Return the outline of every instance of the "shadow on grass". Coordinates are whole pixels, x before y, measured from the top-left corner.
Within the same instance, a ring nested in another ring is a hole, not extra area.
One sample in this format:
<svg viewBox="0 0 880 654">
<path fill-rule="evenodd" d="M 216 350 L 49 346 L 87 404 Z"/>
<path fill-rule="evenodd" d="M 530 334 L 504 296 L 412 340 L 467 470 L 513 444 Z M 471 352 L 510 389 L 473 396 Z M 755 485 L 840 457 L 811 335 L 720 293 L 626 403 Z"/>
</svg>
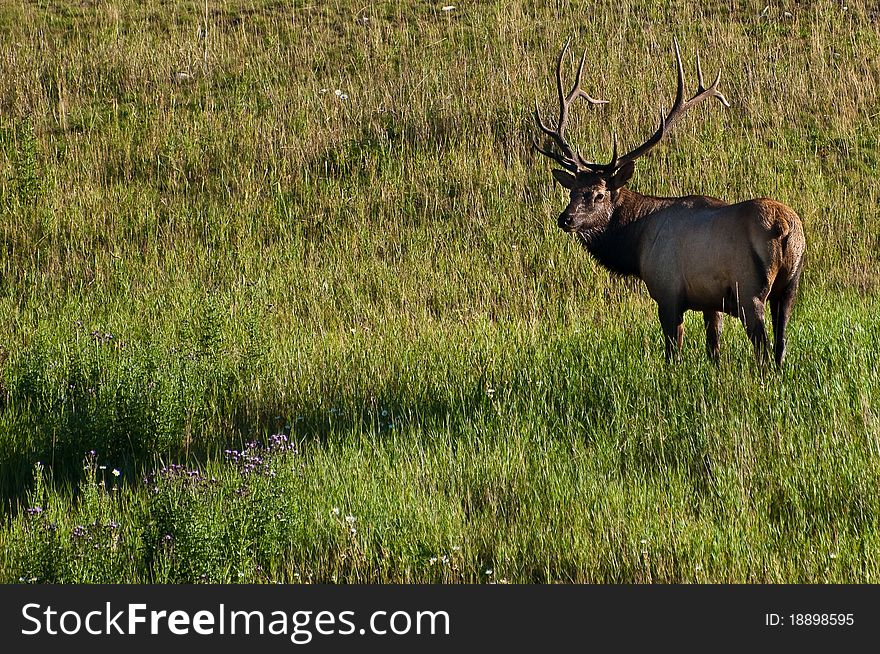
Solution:
<svg viewBox="0 0 880 654">
<path fill-rule="evenodd" d="M 358 391 L 335 391 L 323 397 L 297 405 L 293 414 L 289 405 L 257 404 L 243 396 L 241 385 L 213 386 L 204 398 L 190 396 L 185 404 L 166 406 L 156 392 L 137 385 L 108 392 L 90 384 L 86 374 L 76 383 L 68 383 L 64 397 L 49 399 L 45 388 L 26 378 L 17 386 L 7 390 L 6 402 L 0 402 L 0 499 L 5 513 L 13 514 L 22 509 L 34 484 L 34 467 L 38 461 L 50 472 L 56 488 L 75 491 L 84 478 L 83 459 L 92 451 L 109 472 L 116 468 L 127 485 L 140 485 L 146 473 L 171 463 L 202 467 L 208 460 L 223 460 L 225 449 L 243 449 L 251 442 L 266 443 L 273 434 L 284 434 L 302 447 L 325 443 L 331 436 L 353 434 L 381 438 L 404 422 L 422 427 L 443 426 L 492 410 L 482 386 L 477 383 L 469 394 L 457 396 L 455 403 L 439 398 L 424 398 L 414 401 L 412 392 L 399 386 Z M 394 407 L 405 407 L 405 416 L 395 412 Z"/>
<path fill-rule="evenodd" d="M 531 127 L 524 117 L 511 116 L 501 112 L 487 116 L 465 116 L 438 108 L 428 110 L 427 114 L 418 116 L 391 110 L 376 113 L 350 138 L 327 146 L 306 157 L 302 166 L 313 176 L 350 180 L 359 179 L 370 183 L 384 167 L 391 165 L 398 166 L 408 159 L 438 159 L 450 150 L 473 147 L 473 142 L 478 135 L 474 133 L 474 124 L 480 125 L 495 146 L 492 156 L 533 156 L 532 150 L 522 149 L 522 143 L 527 142 Z"/>
</svg>

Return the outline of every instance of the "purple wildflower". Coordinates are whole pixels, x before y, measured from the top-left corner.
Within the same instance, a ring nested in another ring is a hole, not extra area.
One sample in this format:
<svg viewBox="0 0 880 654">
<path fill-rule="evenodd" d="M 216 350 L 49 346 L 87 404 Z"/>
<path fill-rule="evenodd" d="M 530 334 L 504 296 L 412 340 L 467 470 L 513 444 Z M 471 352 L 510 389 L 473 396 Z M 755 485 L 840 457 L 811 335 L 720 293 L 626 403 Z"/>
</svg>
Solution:
<svg viewBox="0 0 880 654">
<path fill-rule="evenodd" d="M 224 451 L 227 462 L 237 466 L 242 474 L 246 475 L 253 474 L 259 474 L 269 476 L 274 476 L 271 466 L 271 460 L 274 455 L 297 449 L 289 441 L 289 437 L 283 433 L 278 433 L 270 436 L 265 445 L 255 441 L 248 442 L 242 450 L 228 449 Z"/>
</svg>

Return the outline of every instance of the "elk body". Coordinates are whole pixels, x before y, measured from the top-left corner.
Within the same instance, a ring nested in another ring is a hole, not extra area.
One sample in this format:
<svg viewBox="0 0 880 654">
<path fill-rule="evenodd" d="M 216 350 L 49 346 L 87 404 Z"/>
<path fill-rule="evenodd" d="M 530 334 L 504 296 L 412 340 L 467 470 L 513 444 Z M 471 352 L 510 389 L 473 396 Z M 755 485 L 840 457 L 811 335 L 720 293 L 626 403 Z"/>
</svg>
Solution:
<svg viewBox="0 0 880 654">
<path fill-rule="evenodd" d="M 717 88 L 720 72 L 712 85 L 705 87 L 698 57 L 698 90 L 688 101 L 684 99 L 683 69 L 677 41 L 675 45 L 678 79 L 676 99 L 668 115 L 661 115 L 658 129 L 646 142 L 619 158 L 616 141 L 610 163 L 589 162 L 571 147 L 564 135 L 570 104 L 581 97 L 593 104 L 605 104 L 585 93 L 580 87 L 586 51 L 580 62 L 574 85 L 567 95 L 563 92 L 561 66 L 568 47 L 567 42 L 559 56 L 556 75 L 560 112 L 555 127 L 543 123 L 536 104 L 535 117 L 540 131 L 550 139 L 543 146 L 535 141 L 534 148 L 560 165 L 565 170 L 553 170 L 553 177 L 570 192 L 570 203 L 557 219 L 560 229 L 572 233 L 600 264 L 616 275 L 640 277 L 658 307 L 668 361 L 682 346 L 684 311 L 690 310 L 703 312 L 708 356 L 718 360 L 723 313 L 740 318 L 760 360 L 770 356 L 765 323 L 765 306 L 769 304 L 773 329 L 775 362 L 781 367 L 786 351 L 785 334 L 803 268 L 805 241 L 801 220 L 791 208 L 771 199 L 759 198 L 733 204 L 703 195 L 668 198 L 643 195 L 625 188 L 634 173 L 635 161 L 652 149 L 690 108 L 710 97 L 730 106 Z"/>
</svg>

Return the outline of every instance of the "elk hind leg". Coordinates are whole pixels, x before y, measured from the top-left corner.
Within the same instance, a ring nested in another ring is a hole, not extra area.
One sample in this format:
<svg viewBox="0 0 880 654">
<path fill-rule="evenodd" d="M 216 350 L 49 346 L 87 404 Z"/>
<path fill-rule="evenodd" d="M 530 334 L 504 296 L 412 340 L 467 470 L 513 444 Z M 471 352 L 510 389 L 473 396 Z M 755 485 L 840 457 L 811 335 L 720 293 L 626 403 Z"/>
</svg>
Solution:
<svg viewBox="0 0 880 654">
<path fill-rule="evenodd" d="M 755 349 L 756 358 L 762 363 L 769 360 L 769 345 L 765 325 L 765 312 L 764 301 L 759 297 L 754 297 L 741 308 L 741 317 L 749 338 Z"/>
<path fill-rule="evenodd" d="M 785 357 L 786 349 L 786 338 L 785 333 L 799 285 L 800 271 L 779 291 L 774 287 L 769 297 L 774 335 L 774 356 L 777 367 L 781 368 Z"/>
<path fill-rule="evenodd" d="M 707 353 L 710 359 L 717 363 L 720 356 L 720 340 L 722 328 L 722 319 L 723 315 L 721 312 L 709 311 L 704 311 L 703 315 L 706 334 L 706 347 Z"/>
</svg>

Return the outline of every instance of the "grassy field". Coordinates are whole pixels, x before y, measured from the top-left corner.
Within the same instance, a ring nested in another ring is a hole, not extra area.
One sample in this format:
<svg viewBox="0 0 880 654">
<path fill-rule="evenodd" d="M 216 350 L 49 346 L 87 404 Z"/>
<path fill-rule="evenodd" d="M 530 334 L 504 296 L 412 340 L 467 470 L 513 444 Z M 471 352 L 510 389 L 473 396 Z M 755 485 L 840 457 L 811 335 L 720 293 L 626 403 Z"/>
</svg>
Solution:
<svg viewBox="0 0 880 654">
<path fill-rule="evenodd" d="M 880 582 L 880 270 L 878 266 L 880 131 L 880 15 L 868 3 L 663 2 L 464 2 L 445 12 L 440 2 L 280 2 L 249 0 L 162 3 L 14 1 L 0 8 L 0 582 Z M 674 95 L 673 36 L 679 38 L 691 81 L 698 48 L 708 75 L 723 67 L 722 89 L 733 106 L 696 109 L 637 171 L 631 188 L 659 195 L 703 193 L 734 200 L 770 195 L 801 214 L 808 238 L 807 267 L 791 325 L 786 373 L 758 369 L 741 326 L 727 318 L 720 366 L 705 360 L 701 317 L 688 315 L 682 361 L 668 367 L 654 305 L 640 284 L 610 278 L 554 223 L 567 198 L 530 148 L 532 102 L 552 108 L 554 55 L 568 36 L 590 51 L 584 88 L 611 102 L 599 110 L 580 106 L 571 129 L 586 157 L 606 159 L 614 130 L 624 148 L 644 139 Z"/>
</svg>

